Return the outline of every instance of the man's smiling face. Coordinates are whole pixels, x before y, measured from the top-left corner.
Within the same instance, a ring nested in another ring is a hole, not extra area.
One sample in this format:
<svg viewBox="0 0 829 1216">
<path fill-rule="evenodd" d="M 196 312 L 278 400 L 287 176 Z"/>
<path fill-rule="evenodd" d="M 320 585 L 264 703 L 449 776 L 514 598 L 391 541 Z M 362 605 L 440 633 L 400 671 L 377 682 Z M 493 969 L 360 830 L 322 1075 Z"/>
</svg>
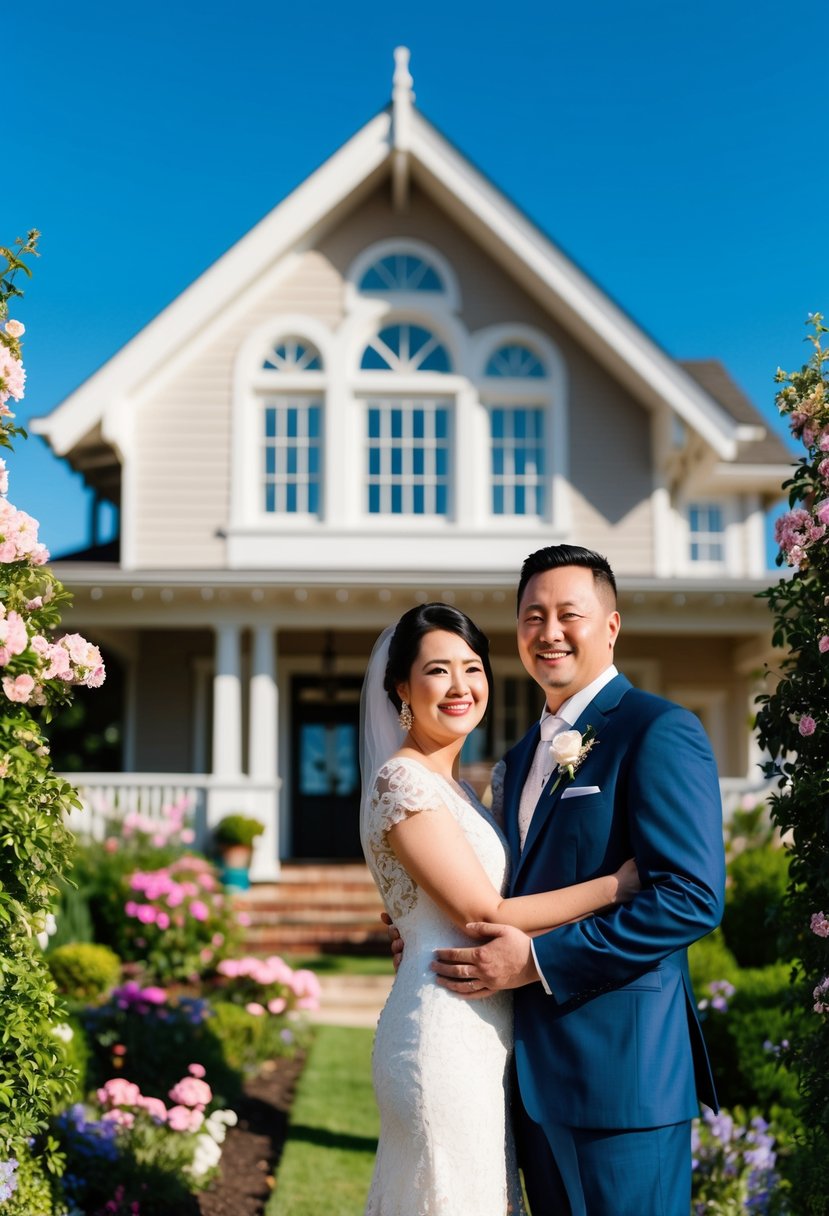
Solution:
<svg viewBox="0 0 829 1216">
<path fill-rule="evenodd" d="M 555 713 L 563 702 L 589 684 L 613 662 L 613 647 L 621 624 L 610 588 L 596 582 L 590 569 L 579 566 L 565 566 L 537 573 L 528 582 L 523 594 L 518 614 L 517 637 L 519 655 L 527 671 L 545 692 L 549 709 Z"/>
</svg>

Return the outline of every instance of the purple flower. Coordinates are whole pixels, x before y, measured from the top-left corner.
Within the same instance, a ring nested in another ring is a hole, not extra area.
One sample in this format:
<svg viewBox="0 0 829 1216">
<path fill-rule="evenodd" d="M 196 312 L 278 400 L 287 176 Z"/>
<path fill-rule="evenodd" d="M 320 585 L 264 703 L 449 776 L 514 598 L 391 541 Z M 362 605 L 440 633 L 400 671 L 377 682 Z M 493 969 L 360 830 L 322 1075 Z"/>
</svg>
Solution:
<svg viewBox="0 0 829 1216">
<path fill-rule="evenodd" d="M 803 714 L 800 718 L 798 724 L 798 728 L 799 734 L 803 737 L 811 736 L 816 731 L 816 722 L 814 718 L 807 714 Z"/>
</svg>

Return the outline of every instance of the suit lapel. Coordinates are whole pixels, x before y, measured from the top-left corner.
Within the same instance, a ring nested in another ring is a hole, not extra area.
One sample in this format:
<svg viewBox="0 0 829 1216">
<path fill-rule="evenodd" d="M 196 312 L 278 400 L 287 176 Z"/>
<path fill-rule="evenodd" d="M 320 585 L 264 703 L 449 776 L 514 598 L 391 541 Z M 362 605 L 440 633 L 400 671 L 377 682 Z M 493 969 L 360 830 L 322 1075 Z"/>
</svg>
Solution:
<svg viewBox="0 0 829 1216">
<path fill-rule="evenodd" d="M 610 715 L 616 710 L 623 696 L 632 687 L 627 678 L 619 674 L 599 691 L 593 700 L 581 714 L 572 728 L 583 734 L 590 725 L 593 730 L 593 738 L 599 739 Z M 568 783 L 566 776 L 557 784 L 556 790 L 552 789 L 559 774 L 554 770 L 539 798 L 515 872 L 514 881 L 559 802 L 562 794 Z M 516 825 L 516 844 L 511 846 L 515 849 L 513 856 L 518 858 L 517 846 L 518 842 Z M 515 817 L 517 823 L 517 809 Z"/>
</svg>

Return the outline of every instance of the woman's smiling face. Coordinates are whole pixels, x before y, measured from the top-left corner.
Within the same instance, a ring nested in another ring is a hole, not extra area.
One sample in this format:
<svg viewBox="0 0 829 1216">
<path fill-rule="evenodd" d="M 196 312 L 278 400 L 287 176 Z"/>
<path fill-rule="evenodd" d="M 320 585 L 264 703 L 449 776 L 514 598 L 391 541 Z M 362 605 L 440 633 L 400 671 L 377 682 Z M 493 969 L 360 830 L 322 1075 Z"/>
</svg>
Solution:
<svg viewBox="0 0 829 1216">
<path fill-rule="evenodd" d="M 397 686 L 398 695 L 410 705 L 414 721 L 412 733 L 416 739 L 445 743 L 467 736 L 480 722 L 487 708 L 489 690 L 485 670 L 480 658 L 461 637 L 451 631 L 433 630 L 423 636 L 417 657 L 412 665 L 407 682 Z"/>
</svg>

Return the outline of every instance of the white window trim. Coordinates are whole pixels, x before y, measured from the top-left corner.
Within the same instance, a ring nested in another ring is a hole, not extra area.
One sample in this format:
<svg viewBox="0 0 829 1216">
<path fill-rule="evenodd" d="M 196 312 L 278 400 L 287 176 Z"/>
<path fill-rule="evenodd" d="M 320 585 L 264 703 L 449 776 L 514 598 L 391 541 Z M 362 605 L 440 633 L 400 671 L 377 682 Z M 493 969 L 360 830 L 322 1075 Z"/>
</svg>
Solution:
<svg viewBox="0 0 829 1216">
<path fill-rule="evenodd" d="M 480 412 L 485 467 L 476 514 L 479 522 L 500 532 L 542 531 L 548 537 L 552 527 L 555 537 L 566 537 L 571 527 L 569 472 L 567 378 L 566 365 L 562 354 L 549 337 L 533 327 L 522 324 L 501 324 L 485 328 L 474 335 L 470 343 L 472 375 Z M 545 410 L 545 443 L 546 481 L 542 515 L 494 515 L 491 504 L 489 408 L 502 404 L 506 406 L 537 405 Z M 485 376 L 485 369 L 492 354 L 500 347 L 507 344 L 525 345 L 534 352 L 546 367 L 546 377 L 522 377 L 516 378 Z"/>
<path fill-rule="evenodd" d="M 336 343 L 330 330 L 316 318 L 303 314 L 285 314 L 263 322 L 252 330 L 238 350 L 233 373 L 233 401 L 231 415 L 231 481 L 229 530 L 250 530 L 272 532 L 276 526 L 289 531 L 319 529 L 329 516 L 332 507 L 327 498 L 326 471 L 327 466 L 329 409 L 328 392 L 330 369 L 334 366 Z M 264 399 L 271 394 L 275 397 L 283 395 L 309 395 L 319 399 L 322 409 L 320 448 L 320 515 L 267 513 L 262 504 L 262 471 L 258 464 L 262 438 L 261 423 Z M 319 350 L 324 370 L 295 373 L 270 372 L 262 368 L 262 362 L 269 349 L 287 336 L 305 339 Z"/>
</svg>

